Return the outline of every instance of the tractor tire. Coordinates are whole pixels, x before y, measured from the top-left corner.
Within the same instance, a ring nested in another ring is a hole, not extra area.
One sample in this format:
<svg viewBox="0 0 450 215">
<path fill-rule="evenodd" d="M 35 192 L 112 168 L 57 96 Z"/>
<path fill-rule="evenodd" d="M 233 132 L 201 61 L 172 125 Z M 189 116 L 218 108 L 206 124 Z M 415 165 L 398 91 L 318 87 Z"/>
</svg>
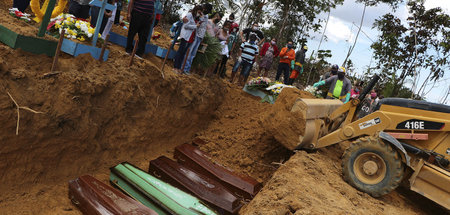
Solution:
<svg viewBox="0 0 450 215">
<path fill-rule="evenodd" d="M 397 188 L 403 179 L 404 171 L 404 166 L 401 157 L 397 151 L 393 149 L 391 145 L 384 143 L 381 139 L 372 137 L 362 137 L 355 141 L 344 153 L 342 163 L 343 173 L 343 177 L 346 182 L 358 189 L 369 194 L 374 197 L 379 197 L 388 193 Z"/>
</svg>

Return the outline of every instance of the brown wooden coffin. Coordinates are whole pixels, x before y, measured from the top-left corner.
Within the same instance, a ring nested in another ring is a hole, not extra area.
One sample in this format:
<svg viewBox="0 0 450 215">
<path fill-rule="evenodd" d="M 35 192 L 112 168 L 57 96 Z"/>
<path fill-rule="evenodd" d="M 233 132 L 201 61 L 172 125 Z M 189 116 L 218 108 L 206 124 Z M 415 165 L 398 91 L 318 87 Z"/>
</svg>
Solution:
<svg viewBox="0 0 450 215">
<path fill-rule="evenodd" d="M 200 174 L 187 167 L 172 160 L 164 156 L 162 156 L 150 162 L 149 169 L 149 173 L 180 189 L 193 194 L 202 200 L 216 207 L 224 210 L 229 213 L 236 214 L 242 206 L 241 199 L 234 195 L 221 184 L 215 180 Z"/>
<path fill-rule="evenodd" d="M 238 174 L 217 164 L 212 162 L 207 154 L 203 152 L 196 147 L 192 145 L 188 144 L 183 144 L 175 148 L 174 156 L 178 161 L 180 163 L 188 167 L 199 173 L 218 181 L 237 196 L 241 196 L 247 199 L 251 199 L 259 192 L 262 187 L 262 184 L 258 182 L 253 178 L 245 175 Z"/>
<path fill-rule="evenodd" d="M 158 215 L 157 213 L 119 191 L 101 182 L 93 177 L 88 175 L 84 175 L 74 180 L 69 181 L 69 197 L 73 203 L 78 207 L 83 214 L 88 215 L 114 215 L 118 214 L 141 215 Z"/>
</svg>

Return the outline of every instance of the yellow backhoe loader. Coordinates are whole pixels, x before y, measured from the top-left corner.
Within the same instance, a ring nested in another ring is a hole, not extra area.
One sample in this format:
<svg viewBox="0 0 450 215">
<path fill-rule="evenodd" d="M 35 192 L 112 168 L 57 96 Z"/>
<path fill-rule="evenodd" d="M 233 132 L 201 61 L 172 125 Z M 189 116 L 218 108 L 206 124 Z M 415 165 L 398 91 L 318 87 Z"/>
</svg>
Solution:
<svg viewBox="0 0 450 215">
<path fill-rule="evenodd" d="M 377 198 L 395 189 L 402 181 L 406 182 L 410 189 L 434 201 L 447 209 L 450 209 L 450 173 L 449 169 L 450 151 L 450 106 L 419 101 L 397 98 L 389 98 L 380 100 L 373 112 L 360 119 L 356 117 L 362 101 L 378 80 L 379 76 L 375 76 L 359 97 L 345 104 L 337 100 L 309 99 L 298 99 L 294 104 L 291 111 L 301 111 L 306 118 L 306 127 L 304 135 L 299 136 L 296 149 L 316 149 L 342 142 L 349 142 L 350 146 L 345 152 L 342 159 L 343 177 L 349 184 Z"/>
</svg>

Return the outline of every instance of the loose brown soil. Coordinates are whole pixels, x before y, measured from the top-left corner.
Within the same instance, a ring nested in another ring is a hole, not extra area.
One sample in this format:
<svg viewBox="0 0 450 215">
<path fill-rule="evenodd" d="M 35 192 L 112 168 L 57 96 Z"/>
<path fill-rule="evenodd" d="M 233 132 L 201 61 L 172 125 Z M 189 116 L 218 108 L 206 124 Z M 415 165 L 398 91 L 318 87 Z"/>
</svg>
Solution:
<svg viewBox="0 0 450 215">
<path fill-rule="evenodd" d="M 299 111 L 293 112 L 291 110 L 295 102 L 299 98 L 314 98 L 311 94 L 307 92 L 301 91 L 295 88 L 285 88 L 282 94 L 278 97 L 276 102 L 273 107 L 263 114 L 263 124 L 266 129 L 267 133 L 275 138 L 278 142 L 282 143 L 284 147 L 293 150 L 299 145 L 299 136 L 303 135 L 305 130 L 305 120 L 298 120 L 300 119 L 304 119 L 303 113 Z"/>
<path fill-rule="evenodd" d="M 102 64 L 88 55 L 83 55 L 76 58 L 62 54 L 59 63 L 59 74 L 48 77 L 42 76 L 50 70 L 52 58 L 30 54 L 0 44 L 0 166 L 0 214 L 81 214 L 67 197 L 68 190 L 67 181 L 84 174 L 90 174 L 107 183 L 109 168 L 123 161 L 128 161 L 146 170 L 149 161 L 163 155 L 171 157 L 174 147 L 199 136 L 208 142 L 200 147 L 211 154 L 213 159 L 226 166 L 253 176 L 265 185 L 262 191 L 242 210 L 241 214 L 405 214 L 437 214 L 442 212 L 435 204 L 410 192 L 394 192 L 376 200 L 346 184 L 341 178 L 340 159 L 344 146 L 332 146 L 311 154 L 299 151 L 289 159 L 292 153 L 276 142 L 263 126 L 264 115 L 277 105 L 261 104 L 259 99 L 245 93 L 235 86 L 215 77 L 205 78 L 195 75 L 188 76 L 174 75 L 167 66 L 163 80 L 161 73 L 161 59 L 150 55 L 144 60 L 135 60 L 133 67 L 128 67 L 129 57 L 120 46 L 110 46 L 110 59 Z M 15 134 L 17 118 L 16 107 L 6 92 L 11 94 L 18 104 L 44 113 L 37 115 L 21 108 L 19 134 Z M 299 97 L 308 97 L 304 92 L 300 92 Z M 290 95 L 286 90 L 286 98 Z"/>
</svg>

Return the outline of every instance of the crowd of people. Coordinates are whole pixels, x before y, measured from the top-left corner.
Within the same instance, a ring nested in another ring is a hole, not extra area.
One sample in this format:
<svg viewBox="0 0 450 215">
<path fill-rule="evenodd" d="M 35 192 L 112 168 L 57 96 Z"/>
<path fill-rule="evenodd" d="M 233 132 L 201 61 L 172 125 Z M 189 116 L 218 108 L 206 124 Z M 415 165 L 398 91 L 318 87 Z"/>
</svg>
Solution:
<svg viewBox="0 0 450 215">
<path fill-rule="evenodd" d="M 292 85 L 297 78 L 303 73 L 303 66 L 305 62 L 305 56 L 308 48 L 305 44 L 297 52 L 292 41 L 288 41 L 286 45 L 280 49 L 277 44 L 277 39 L 273 38 L 267 41 L 258 23 L 253 23 L 251 27 L 241 30 L 239 24 L 235 22 L 235 14 L 231 13 L 220 26 L 224 14 L 219 12 L 213 12 L 213 6 L 208 3 L 196 5 L 175 24 L 180 28 L 178 34 L 180 40 L 178 50 L 175 57 L 173 71 L 178 74 L 190 75 L 192 68 L 192 63 L 206 34 L 217 39 L 223 47 L 220 53 L 220 57 L 213 67 L 207 69 L 206 73 L 214 73 L 225 79 L 228 59 L 235 55 L 234 64 L 229 82 L 234 83 L 237 75 L 237 84 L 242 87 L 246 82 L 253 68 L 257 69 L 257 76 L 268 77 L 274 61 L 279 58 L 275 80 L 279 82 L 282 76 L 285 85 Z M 129 54 L 133 51 L 133 41 L 136 34 L 138 34 L 139 41 L 137 45 L 136 56 L 142 58 L 153 21 L 155 10 L 155 0 L 129 0 L 126 19 L 130 21 L 125 51 Z M 313 87 L 319 87 L 323 85 L 328 86 L 328 93 L 323 96 L 329 99 L 338 99 L 345 103 L 351 99 L 358 97 L 363 83 L 354 83 L 353 87 L 351 81 L 345 76 L 346 72 L 345 68 L 334 65 Z M 69 13 L 80 19 L 90 19 L 92 27 L 96 27 L 100 8 L 88 5 L 91 0 L 69 0 Z M 108 34 L 113 24 L 119 24 L 120 13 L 123 6 L 122 0 L 107 0 L 109 4 L 116 6 L 114 11 L 105 10 L 102 22 L 99 30 L 104 38 Z M 377 93 L 374 91 L 363 100 L 363 110 L 359 114 L 369 113 L 378 101 Z M 29 0 L 14 0 L 13 4 L 22 12 L 29 6 Z M 161 17 L 159 13 L 155 21 L 155 26 Z"/>
<path fill-rule="evenodd" d="M 229 81 L 233 83 L 237 78 L 237 84 L 241 86 L 245 84 L 253 68 L 257 69 L 257 76 L 267 77 L 276 58 L 280 57 L 276 77 L 277 82 L 281 80 L 281 75 L 283 75 L 283 83 L 292 85 L 296 79 L 303 71 L 303 65 L 305 61 L 305 54 L 308 49 L 306 45 L 296 52 L 292 41 L 288 41 L 285 47 L 280 50 L 277 44 L 277 39 L 273 38 L 267 41 L 258 23 L 253 23 L 251 27 L 240 30 L 238 23 L 234 22 L 235 18 L 235 14 L 231 13 L 220 27 L 219 24 L 223 18 L 224 14 L 216 12 L 211 13 L 213 6 L 208 3 L 201 5 L 197 5 L 191 10 L 183 16 L 182 20 L 180 36 L 180 45 L 175 58 L 175 62 L 173 71 L 178 74 L 190 74 L 191 70 L 192 62 L 205 35 L 206 34 L 217 39 L 222 44 L 223 48 L 220 53 L 220 57 L 218 61 L 211 69 L 207 69 L 207 71 L 218 75 L 224 79 L 226 75 L 227 65 L 228 60 L 235 55 L 234 65 L 231 71 L 231 77 Z"/>
</svg>

